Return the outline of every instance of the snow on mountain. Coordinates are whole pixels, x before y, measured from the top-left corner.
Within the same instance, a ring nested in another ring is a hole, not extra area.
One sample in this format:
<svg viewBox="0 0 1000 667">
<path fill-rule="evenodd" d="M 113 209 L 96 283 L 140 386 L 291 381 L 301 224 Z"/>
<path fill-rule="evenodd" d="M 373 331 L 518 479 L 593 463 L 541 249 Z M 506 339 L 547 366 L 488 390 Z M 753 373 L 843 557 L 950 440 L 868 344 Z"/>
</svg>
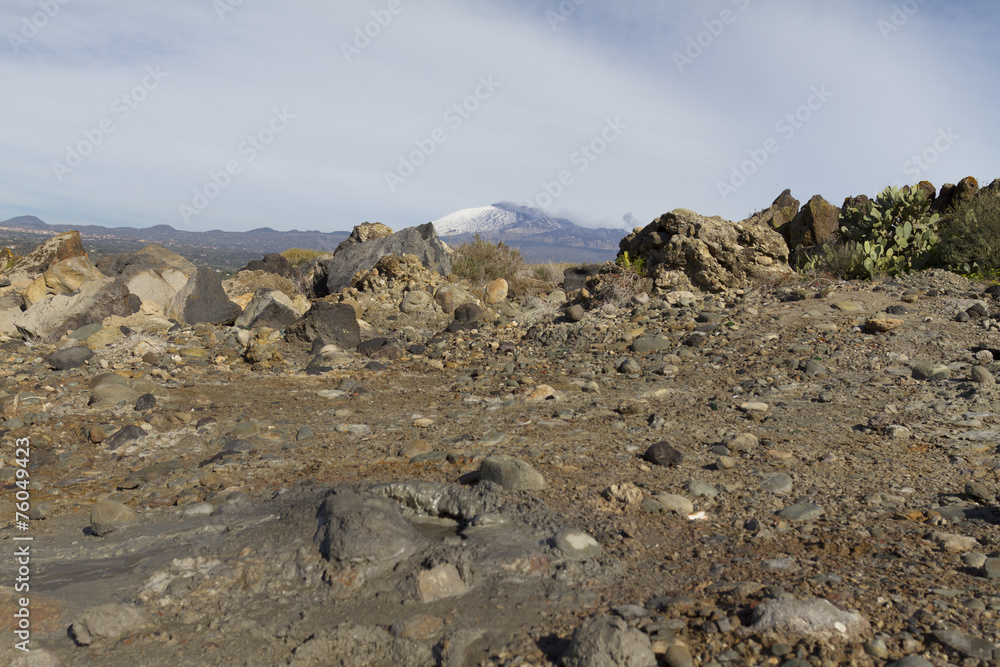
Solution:
<svg viewBox="0 0 1000 667">
<path fill-rule="evenodd" d="M 533 235 L 570 229 L 577 226 L 570 221 L 562 218 L 552 218 L 545 215 L 542 211 L 506 202 L 501 202 L 488 206 L 463 209 L 445 216 L 433 222 L 439 236 L 444 237 L 478 234 L 487 238 Z"/>
<path fill-rule="evenodd" d="M 438 235 L 447 243 L 452 244 L 470 241 L 476 234 L 488 241 L 501 241 L 519 249 L 526 260 L 536 262 L 559 261 L 574 261 L 589 262 L 613 259 L 624 232 L 619 229 L 580 227 L 568 219 L 548 217 L 543 211 L 507 202 L 501 202 L 493 205 L 459 210 L 433 222 Z"/>
</svg>

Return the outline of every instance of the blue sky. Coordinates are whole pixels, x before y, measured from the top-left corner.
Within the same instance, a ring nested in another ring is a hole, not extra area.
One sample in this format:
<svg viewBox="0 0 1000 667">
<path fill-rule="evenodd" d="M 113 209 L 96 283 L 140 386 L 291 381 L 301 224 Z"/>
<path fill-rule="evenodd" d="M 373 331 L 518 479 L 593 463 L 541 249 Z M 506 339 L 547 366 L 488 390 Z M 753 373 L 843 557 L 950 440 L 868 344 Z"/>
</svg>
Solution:
<svg viewBox="0 0 1000 667">
<path fill-rule="evenodd" d="M 998 123 L 1000 3 L 971 1 L 789 0 L 716 0 L 707 2 L 551 0 L 269 2 L 265 0 L 7 0 L 0 8 L 0 79 L 5 93 L 0 119 L 0 219 L 31 213 L 51 223 L 144 226 L 167 224 L 190 231 L 253 228 L 345 230 L 362 221 L 381 221 L 396 229 L 433 220 L 459 209 L 503 201 L 531 204 L 589 226 L 633 227 L 679 206 L 736 220 L 767 206 L 786 187 L 803 202 L 816 193 L 839 205 L 846 196 L 926 179 L 938 186 L 972 175 L 985 184 L 1000 176 Z"/>
</svg>

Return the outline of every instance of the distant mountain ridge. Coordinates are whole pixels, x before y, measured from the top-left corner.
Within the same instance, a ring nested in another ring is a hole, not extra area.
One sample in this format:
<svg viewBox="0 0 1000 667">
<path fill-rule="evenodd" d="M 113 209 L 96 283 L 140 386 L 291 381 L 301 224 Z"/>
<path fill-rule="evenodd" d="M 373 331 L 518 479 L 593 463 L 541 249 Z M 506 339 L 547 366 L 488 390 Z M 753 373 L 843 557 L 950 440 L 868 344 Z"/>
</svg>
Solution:
<svg viewBox="0 0 1000 667">
<path fill-rule="evenodd" d="M 35 216 L 27 215 L 15 217 L 0 223 L 0 229 L 45 233 L 59 233 L 69 231 L 78 231 L 85 242 L 89 239 L 113 239 L 141 244 L 157 243 L 174 248 L 213 248 L 226 251 L 249 252 L 262 255 L 271 252 L 280 252 L 291 247 L 301 247 L 332 252 L 342 240 L 348 236 L 350 232 L 291 231 L 279 231 L 266 227 L 244 232 L 229 232 L 220 230 L 194 231 L 179 230 L 165 224 L 156 225 L 148 228 L 108 227 L 97 225 L 72 225 L 48 224 Z"/>
<path fill-rule="evenodd" d="M 492 205 L 459 210 L 433 222 L 439 236 L 449 244 L 454 245 L 470 241 L 477 236 L 489 241 L 501 241 L 520 250 L 523 257 L 529 262 L 598 262 L 614 259 L 618 251 L 618 242 L 627 234 L 623 229 L 582 227 L 565 218 L 551 217 L 539 210 L 507 202 L 500 202 Z"/>
</svg>

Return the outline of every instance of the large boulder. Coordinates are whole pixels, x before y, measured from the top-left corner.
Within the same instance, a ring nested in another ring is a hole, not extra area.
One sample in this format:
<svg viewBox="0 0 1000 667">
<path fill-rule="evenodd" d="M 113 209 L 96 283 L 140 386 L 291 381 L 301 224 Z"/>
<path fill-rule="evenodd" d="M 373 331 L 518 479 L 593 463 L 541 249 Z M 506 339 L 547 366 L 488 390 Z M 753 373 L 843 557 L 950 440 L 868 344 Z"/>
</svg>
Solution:
<svg viewBox="0 0 1000 667">
<path fill-rule="evenodd" d="M 365 222 L 355 226 L 348 238 L 341 242 L 334 253 L 352 245 L 390 236 L 394 233 L 392 229 L 380 222 L 373 223 Z"/>
<path fill-rule="evenodd" d="M 962 179 L 957 185 L 953 184 L 946 184 L 941 187 L 939 193 L 932 203 L 931 210 L 938 213 L 944 213 L 962 201 L 975 196 L 979 191 L 979 185 L 977 179 L 970 176 Z"/>
<path fill-rule="evenodd" d="M 819 246 L 835 241 L 839 227 L 840 209 L 827 201 L 820 195 L 816 195 L 808 201 L 789 224 L 785 236 L 789 249 L 794 250 L 800 247 L 808 247 Z"/>
<path fill-rule="evenodd" d="M 334 344 L 345 350 L 356 350 L 360 344 L 360 328 L 355 310 L 350 304 L 320 301 L 314 303 L 310 309 L 298 320 L 287 328 L 285 336 L 288 342 L 312 343 L 318 338 L 325 344 Z"/>
<path fill-rule="evenodd" d="M 185 286 L 166 304 L 165 315 L 180 322 L 190 324 L 200 323 L 221 324 L 232 324 L 242 311 L 239 305 L 230 300 L 223 289 L 219 276 L 211 268 L 201 267 L 187 282 Z"/>
<path fill-rule="evenodd" d="M 55 294 L 70 293 L 76 291 L 86 282 L 92 280 L 102 280 L 105 276 L 90 261 L 86 256 L 75 256 L 52 264 L 43 272 L 43 279 L 48 291 Z"/>
<path fill-rule="evenodd" d="M 285 329 L 297 321 L 303 314 L 287 295 L 279 291 L 260 289 L 255 293 L 243 312 L 235 321 L 235 326 L 254 329 L 262 327 L 268 327 L 274 329 Z"/>
<path fill-rule="evenodd" d="M 285 257 L 278 253 L 270 253 L 265 255 L 262 260 L 253 260 L 241 269 L 239 273 L 250 271 L 257 272 L 263 272 L 283 277 L 291 282 L 294 286 L 295 290 L 300 292 L 304 290 L 304 284 L 303 277 L 299 269 L 293 267 Z"/>
<path fill-rule="evenodd" d="M 158 244 L 152 244 L 135 253 L 106 256 L 98 260 L 97 267 L 106 275 L 119 278 L 132 294 L 136 295 L 144 304 L 149 303 L 155 304 L 163 310 L 187 284 L 190 279 L 198 270 L 195 265 L 180 255 Z"/>
<path fill-rule="evenodd" d="M 746 226 L 764 225 L 781 233 L 783 237 L 788 238 L 788 227 L 799 212 L 800 202 L 791 195 L 790 189 L 785 189 L 773 202 L 770 207 L 754 214 L 741 223 Z"/>
<path fill-rule="evenodd" d="M 86 257 L 87 254 L 83 247 L 79 232 L 73 231 L 58 234 L 48 239 L 27 255 L 16 261 L 9 271 L 10 274 L 37 274 L 42 273 L 55 263 L 75 257 Z"/>
<path fill-rule="evenodd" d="M 765 226 L 750 226 L 729 221 L 717 216 L 709 218 L 686 209 L 677 209 L 662 216 L 645 227 L 626 236 L 620 243 L 620 252 L 627 252 L 631 261 L 641 257 L 645 262 L 645 271 L 653 280 L 654 290 L 660 293 L 695 287 L 713 292 L 746 287 L 754 280 L 775 278 L 789 273 L 787 244 L 779 233 Z"/>
<path fill-rule="evenodd" d="M 69 295 L 59 294 L 35 303 L 14 319 L 14 326 L 27 339 L 53 340 L 88 324 L 100 323 L 107 317 L 114 315 L 125 317 L 137 311 L 140 305 L 137 298 L 131 296 L 123 283 L 112 278 L 85 282 L 77 292 Z"/>
<path fill-rule="evenodd" d="M 321 261 L 326 273 L 326 292 L 332 294 L 350 285 L 356 273 L 370 270 L 380 258 L 390 254 L 403 255 L 408 254 L 416 256 L 424 267 L 443 275 L 450 274 L 452 266 L 451 259 L 446 247 L 438 237 L 433 224 L 426 224 L 406 229 L 386 237 L 348 245 L 339 248 L 332 259 Z"/>
</svg>

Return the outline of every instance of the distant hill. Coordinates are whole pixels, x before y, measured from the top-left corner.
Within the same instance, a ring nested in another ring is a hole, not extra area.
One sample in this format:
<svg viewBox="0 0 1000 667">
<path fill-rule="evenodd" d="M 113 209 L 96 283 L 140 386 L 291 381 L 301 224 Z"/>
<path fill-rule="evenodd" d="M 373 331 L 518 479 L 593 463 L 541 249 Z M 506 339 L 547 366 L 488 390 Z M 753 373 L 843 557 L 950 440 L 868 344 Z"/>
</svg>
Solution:
<svg viewBox="0 0 1000 667">
<path fill-rule="evenodd" d="M 246 232 L 230 232 L 218 230 L 200 231 L 179 230 L 167 225 L 157 225 L 149 228 L 55 225 L 49 224 L 34 216 L 19 216 L 0 223 L 0 240 L 5 245 L 14 245 L 19 252 L 23 246 L 33 247 L 40 243 L 39 237 L 69 231 L 79 231 L 86 249 L 93 255 L 133 252 L 151 243 L 164 245 L 194 262 L 220 269 L 237 268 L 270 252 L 278 252 L 295 247 L 332 252 L 348 236 L 350 232 L 290 231 L 284 232 L 265 227 Z"/>
<path fill-rule="evenodd" d="M 432 222 L 440 237 L 452 246 L 470 241 L 477 235 L 486 240 L 503 242 L 518 249 L 529 263 L 551 262 L 601 262 L 614 259 L 618 251 L 618 243 L 626 234 L 624 229 L 582 227 L 567 219 L 549 217 L 539 210 L 501 201 L 493 205 L 459 210 Z"/>
</svg>

